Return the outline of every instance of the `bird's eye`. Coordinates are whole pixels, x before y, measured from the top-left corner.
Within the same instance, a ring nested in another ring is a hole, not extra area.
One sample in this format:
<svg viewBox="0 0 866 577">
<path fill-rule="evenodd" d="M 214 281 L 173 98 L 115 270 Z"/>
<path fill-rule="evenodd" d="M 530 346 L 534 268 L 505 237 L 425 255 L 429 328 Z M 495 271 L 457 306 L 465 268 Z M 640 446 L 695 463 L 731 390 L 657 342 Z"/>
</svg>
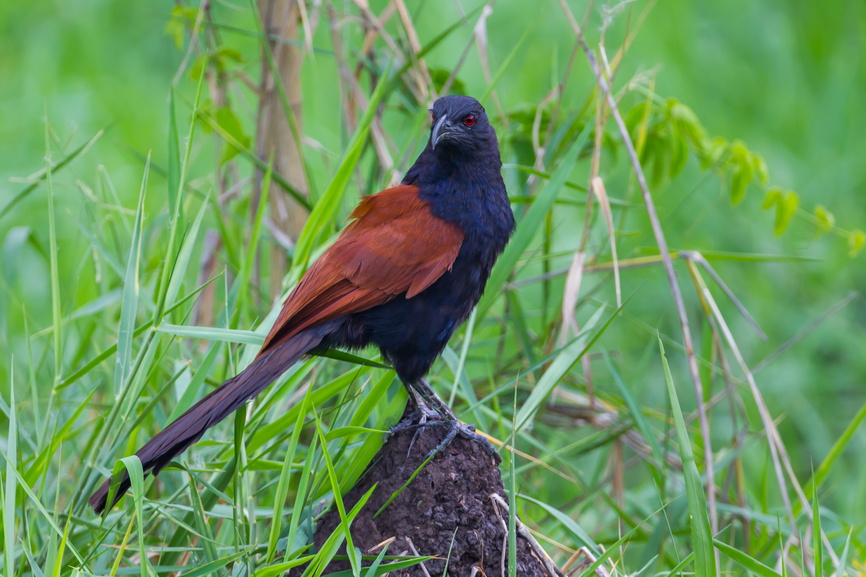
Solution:
<svg viewBox="0 0 866 577">
<path fill-rule="evenodd" d="M 431 112 L 431 121 L 435 123 L 436 118 L 434 113 L 433 115 Z"/>
<path fill-rule="evenodd" d="M 473 115 L 469 115 L 464 118 L 463 122 L 465 126 L 470 127 L 474 125 L 476 121 L 476 117 Z"/>
</svg>

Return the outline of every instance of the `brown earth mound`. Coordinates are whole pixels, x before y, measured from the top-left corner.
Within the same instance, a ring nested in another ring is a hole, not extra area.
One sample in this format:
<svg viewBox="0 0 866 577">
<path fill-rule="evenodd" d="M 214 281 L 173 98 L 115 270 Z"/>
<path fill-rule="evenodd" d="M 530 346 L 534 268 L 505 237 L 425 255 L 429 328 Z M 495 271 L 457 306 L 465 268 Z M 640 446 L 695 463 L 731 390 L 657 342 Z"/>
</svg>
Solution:
<svg viewBox="0 0 866 577">
<path fill-rule="evenodd" d="M 441 577 L 448 559 L 447 575 L 458 577 L 507 575 L 507 510 L 494 504 L 495 494 L 508 503 L 499 469 L 500 456 L 488 452 L 478 443 L 459 436 L 430 462 L 389 506 L 374 520 L 373 515 L 406 481 L 420 465 L 424 457 L 439 444 L 445 434 L 444 427 L 431 427 L 419 433 L 408 457 L 409 447 L 414 431 L 399 432 L 387 441 L 363 476 L 344 498 L 347 511 L 377 482 L 377 488 L 352 525 L 353 543 L 366 555 L 378 555 L 384 541 L 393 538 L 386 555 L 417 555 L 437 557 L 424 563 L 389 574 L 401 577 Z M 517 575 L 524 577 L 552 577 L 553 565 L 534 551 L 528 540 L 519 534 L 517 541 Z M 318 523 L 314 539 L 318 549 L 339 524 L 339 514 L 332 509 Z M 348 560 L 335 560 L 324 573 L 349 569 Z"/>
</svg>

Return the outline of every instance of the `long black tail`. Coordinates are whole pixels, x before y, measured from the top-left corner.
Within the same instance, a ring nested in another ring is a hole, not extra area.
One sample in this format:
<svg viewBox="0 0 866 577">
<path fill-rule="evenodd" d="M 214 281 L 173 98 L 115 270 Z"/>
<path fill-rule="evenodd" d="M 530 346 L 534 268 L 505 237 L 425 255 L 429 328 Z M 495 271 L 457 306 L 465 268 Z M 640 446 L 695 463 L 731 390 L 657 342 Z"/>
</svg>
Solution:
<svg viewBox="0 0 866 577">
<path fill-rule="evenodd" d="M 275 346 L 269 351 L 259 357 L 241 373 L 225 382 L 165 428 L 149 441 L 136 453 L 142 464 L 144 472 L 156 475 L 177 456 L 200 439 L 207 430 L 221 421 L 249 400 L 256 396 L 287 370 L 305 353 L 318 346 L 326 333 L 325 327 L 315 327 L 302 332 Z M 106 506 L 111 479 L 107 479 L 88 500 L 95 513 L 101 513 Z M 128 475 L 125 471 L 110 507 L 114 506 L 131 486 Z"/>
</svg>

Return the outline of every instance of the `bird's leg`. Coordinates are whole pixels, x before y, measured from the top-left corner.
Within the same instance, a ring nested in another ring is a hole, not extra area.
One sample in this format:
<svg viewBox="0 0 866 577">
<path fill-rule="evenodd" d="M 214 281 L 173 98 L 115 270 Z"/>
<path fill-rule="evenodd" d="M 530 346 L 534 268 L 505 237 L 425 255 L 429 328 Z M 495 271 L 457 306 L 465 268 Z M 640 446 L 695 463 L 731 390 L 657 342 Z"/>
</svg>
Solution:
<svg viewBox="0 0 866 577">
<path fill-rule="evenodd" d="M 407 388 L 413 391 L 413 394 L 420 398 L 445 421 L 458 421 L 458 419 L 447 405 L 438 395 L 424 378 L 420 378 L 418 382 L 410 385 Z"/>
<path fill-rule="evenodd" d="M 440 420 L 445 418 L 441 412 L 430 408 L 424 397 L 414 388 L 410 386 L 406 386 L 407 391 L 414 401 L 419 415 L 419 425 L 423 426 L 429 420 Z"/>
<path fill-rule="evenodd" d="M 410 443 L 407 455 L 411 454 L 411 451 L 418 436 L 428 421 L 442 421 L 441 414 L 431 409 L 416 389 L 404 383 L 405 388 L 412 399 L 417 409 L 416 411 L 389 429 L 389 435 L 412 429 L 417 429 Z"/>
</svg>

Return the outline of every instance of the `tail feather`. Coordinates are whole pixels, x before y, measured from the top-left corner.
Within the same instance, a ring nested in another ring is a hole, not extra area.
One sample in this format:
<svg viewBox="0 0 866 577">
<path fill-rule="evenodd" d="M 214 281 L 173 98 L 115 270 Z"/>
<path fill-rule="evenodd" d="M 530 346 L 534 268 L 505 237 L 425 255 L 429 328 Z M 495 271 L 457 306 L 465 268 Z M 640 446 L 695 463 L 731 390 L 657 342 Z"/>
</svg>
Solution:
<svg viewBox="0 0 866 577">
<path fill-rule="evenodd" d="M 246 401 L 255 397 L 295 363 L 302 355 L 318 346 L 326 333 L 325 327 L 318 327 L 301 332 L 282 343 L 272 345 L 267 352 L 258 356 L 252 364 L 236 376 L 226 381 L 152 438 L 136 453 L 142 464 L 144 472 L 156 475 L 177 456 L 201 438 L 207 430 L 241 407 Z M 100 513 L 105 509 L 111 482 L 109 477 L 88 500 L 95 513 Z M 114 506 L 131 486 L 128 475 L 125 471 L 109 509 Z"/>
</svg>

